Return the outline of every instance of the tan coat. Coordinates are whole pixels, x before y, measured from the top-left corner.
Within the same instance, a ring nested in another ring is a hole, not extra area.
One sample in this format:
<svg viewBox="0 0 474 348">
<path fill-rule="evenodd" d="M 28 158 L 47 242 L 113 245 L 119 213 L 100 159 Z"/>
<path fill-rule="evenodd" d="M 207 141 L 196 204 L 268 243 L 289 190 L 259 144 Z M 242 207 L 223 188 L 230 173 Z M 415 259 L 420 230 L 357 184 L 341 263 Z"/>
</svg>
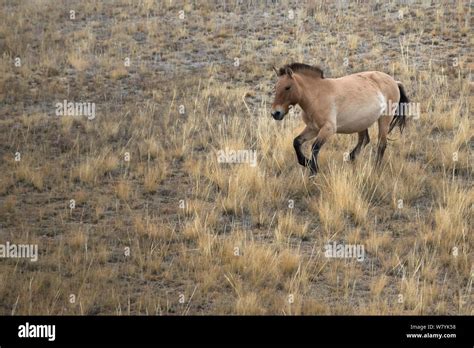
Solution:
<svg viewBox="0 0 474 348">
<path fill-rule="evenodd" d="M 358 73 L 338 78 L 324 78 L 321 68 L 295 63 L 281 68 L 277 73 L 279 77 L 276 87 L 276 94 L 272 109 L 272 116 L 277 120 L 281 120 L 288 112 L 289 106 L 298 104 L 303 109 L 303 119 L 306 125 L 304 131 L 293 141 L 299 164 L 309 167 L 314 175 L 317 170 L 317 155 L 321 147 L 332 134 L 339 133 L 349 134 L 357 132 L 359 136 L 358 144 L 351 153 L 351 159 L 355 159 L 361 148 L 369 142 L 368 128 L 377 121 L 379 126 L 379 137 L 377 164 L 381 161 L 386 145 L 386 137 L 390 130 L 397 124 L 402 131 L 405 121 L 404 115 L 396 115 L 396 107 L 401 101 L 408 102 L 402 86 L 390 76 L 382 72 L 372 71 Z M 312 150 L 313 155 L 311 160 L 306 159 L 301 151 L 301 144 L 316 137 Z"/>
</svg>

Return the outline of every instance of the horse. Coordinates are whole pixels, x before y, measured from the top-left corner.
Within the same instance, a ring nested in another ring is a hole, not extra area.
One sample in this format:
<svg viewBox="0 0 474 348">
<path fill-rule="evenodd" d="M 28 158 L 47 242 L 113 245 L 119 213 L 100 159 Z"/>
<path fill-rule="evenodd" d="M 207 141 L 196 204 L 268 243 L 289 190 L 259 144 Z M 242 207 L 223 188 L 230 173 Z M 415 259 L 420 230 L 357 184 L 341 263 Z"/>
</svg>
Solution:
<svg viewBox="0 0 474 348">
<path fill-rule="evenodd" d="M 350 153 L 350 160 L 354 161 L 358 154 L 370 141 L 368 128 L 377 121 L 378 125 L 378 140 L 376 166 L 380 165 L 387 143 L 387 136 L 397 125 L 402 133 L 406 125 L 405 105 L 409 100 L 402 84 L 383 72 L 375 71 L 361 72 L 338 78 L 325 78 L 323 71 L 320 67 L 299 63 L 293 63 L 284 66 L 278 70 L 273 66 L 278 78 L 275 88 L 275 97 L 271 110 L 272 117 L 280 122 L 288 112 L 290 106 L 299 105 L 303 111 L 302 118 L 306 125 L 305 129 L 294 139 L 293 144 L 299 164 L 310 169 L 310 176 L 314 176 L 318 171 L 317 157 L 322 147 L 332 135 L 358 133 L 358 143 Z M 301 150 L 302 145 L 314 138 L 311 160 L 307 159 Z"/>
</svg>

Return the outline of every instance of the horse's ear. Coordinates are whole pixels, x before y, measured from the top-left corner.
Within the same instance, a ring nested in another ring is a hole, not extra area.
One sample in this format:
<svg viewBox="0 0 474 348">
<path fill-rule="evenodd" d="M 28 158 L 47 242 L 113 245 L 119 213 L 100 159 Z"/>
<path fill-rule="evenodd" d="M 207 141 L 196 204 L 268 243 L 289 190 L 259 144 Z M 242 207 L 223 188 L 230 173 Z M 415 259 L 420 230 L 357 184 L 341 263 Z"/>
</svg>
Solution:
<svg viewBox="0 0 474 348">
<path fill-rule="evenodd" d="M 291 68 L 287 67 L 285 70 L 285 72 L 291 79 L 293 75 L 293 70 Z"/>
<path fill-rule="evenodd" d="M 273 65 L 272 68 L 275 72 L 278 77 L 278 74 L 279 76 L 278 71 Z"/>
</svg>

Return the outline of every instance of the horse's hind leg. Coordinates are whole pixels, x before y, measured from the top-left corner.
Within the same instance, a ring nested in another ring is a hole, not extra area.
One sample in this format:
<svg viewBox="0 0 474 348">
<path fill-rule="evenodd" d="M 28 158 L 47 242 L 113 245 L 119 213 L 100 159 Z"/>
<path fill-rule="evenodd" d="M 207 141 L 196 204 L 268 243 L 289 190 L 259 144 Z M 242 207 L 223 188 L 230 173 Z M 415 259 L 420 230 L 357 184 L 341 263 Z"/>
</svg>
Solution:
<svg viewBox="0 0 474 348">
<path fill-rule="evenodd" d="M 387 142 L 387 137 L 390 123 L 393 117 L 385 116 L 379 117 L 378 124 L 379 131 L 378 136 L 378 143 L 377 152 L 376 165 L 379 166 L 383 157 L 386 148 Z"/>
<path fill-rule="evenodd" d="M 354 149 L 351 151 L 350 156 L 351 161 L 355 160 L 356 157 L 364 146 L 366 146 L 370 141 L 369 132 L 368 134 L 368 129 L 364 130 L 366 131 L 358 132 L 358 142 Z"/>
</svg>

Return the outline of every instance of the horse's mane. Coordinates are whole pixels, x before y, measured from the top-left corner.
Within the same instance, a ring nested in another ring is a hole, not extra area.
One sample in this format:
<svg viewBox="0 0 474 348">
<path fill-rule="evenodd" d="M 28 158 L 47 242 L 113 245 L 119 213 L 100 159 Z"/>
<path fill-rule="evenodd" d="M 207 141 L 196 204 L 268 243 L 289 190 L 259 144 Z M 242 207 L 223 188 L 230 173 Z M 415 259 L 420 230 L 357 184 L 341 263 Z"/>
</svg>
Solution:
<svg viewBox="0 0 474 348">
<path fill-rule="evenodd" d="M 306 71 L 316 73 L 318 74 L 320 78 L 324 78 L 323 70 L 318 66 L 313 66 L 302 63 L 291 63 L 293 64 L 288 64 L 279 69 L 278 74 L 278 76 L 282 76 L 286 74 L 287 74 L 288 68 L 292 70 L 294 72 L 302 72 Z"/>
</svg>

